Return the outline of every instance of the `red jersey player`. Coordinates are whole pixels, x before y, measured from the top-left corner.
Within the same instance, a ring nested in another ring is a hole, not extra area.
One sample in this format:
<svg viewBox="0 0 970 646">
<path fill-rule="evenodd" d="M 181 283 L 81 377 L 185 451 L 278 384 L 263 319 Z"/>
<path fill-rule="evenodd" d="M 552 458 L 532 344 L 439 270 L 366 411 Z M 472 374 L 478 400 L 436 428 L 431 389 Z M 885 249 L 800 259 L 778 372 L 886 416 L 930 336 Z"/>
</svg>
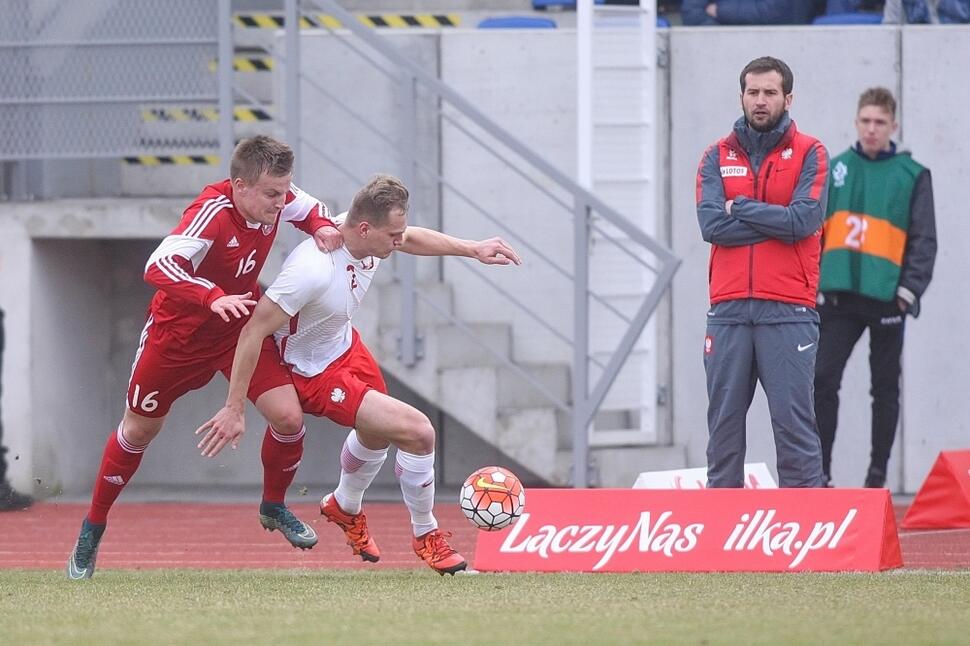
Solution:
<svg viewBox="0 0 970 646">
<path fill-rule="evenodd" d="M 395 470 L 411 517 L 413 536 L 412 547 L 418 556 L 437 572 L 452 574 L 467 567 L 464 558 L 450 547 L 433 514 L 435 429 L 425 415 L 413 407 L 389 396 L 380 369 L 350 323 L 381 261 L 395 250 L 417 255 L 470 257 L 486 264 L 520 264 L 516 251 L 498 237 L 480 241 L 462 240 L 433 230 L 407 226 L 408 191 L 398 178 L 378 175 L 354 197 L 349 213 L 335 218 L 346 245 L 325 256 L 306 242 L 297 246 L 286 260 L 279 276 L 261 299 L 239 337 L 226 406 L 196 432 L 205 432 L 201 445 L 204 455 L 213 455 L 244 432 L 244 397 L 258 363 L 261 345 L 274 330 L 285 363 L 290 367 L 303 410 L 317 416 L 324 416 L 351 429 L 341 452 L 341 476 L 337 489 L 321 501 L 321 513 L 343 530 L 354 552 L 366 561 L 376 562 L 381 556 L 361 510 L 362 497 L 386 458 L 389 443 L 397 447 Z"/>
<path fill-rule="evenodd" d="M 293 151 L 285 144 L 263 135 L 239 142 L 231 158 L 230 179 L 205 187 L 184 213 L 179 223 L 148 259 L 144 279 L 157 288 L 134 359 L 123 420 L 108 439 L 93 492 L 92 502 L 67 565 L 68 579 L 91 578 L 110 507 L 136 471 L 145 448 L 159 432 L 173 402 L 186 393 L 205 386 L 218 371 L 228 378 L 239 333 L 258 297 L 257 280 L 280 224 L 285 220 L 314 237 L 317 247 L 329 251 L 342 245 L 342 239 L 323 204 L 292 185 Z M 284 505 L 284 492 L 293 479 L 302 454 L 304 429 L 300 407 L 287 369 L 283 366 L 271 337 L 263 342 L 255 375 L 246 394 L 269 423 L 263 442 L 264 491 L 259 520 L 269 530 L 279 529 L 293 546 L 308 549 L 318 541 L 315 532 L 296 518 Z"/>
</svg>

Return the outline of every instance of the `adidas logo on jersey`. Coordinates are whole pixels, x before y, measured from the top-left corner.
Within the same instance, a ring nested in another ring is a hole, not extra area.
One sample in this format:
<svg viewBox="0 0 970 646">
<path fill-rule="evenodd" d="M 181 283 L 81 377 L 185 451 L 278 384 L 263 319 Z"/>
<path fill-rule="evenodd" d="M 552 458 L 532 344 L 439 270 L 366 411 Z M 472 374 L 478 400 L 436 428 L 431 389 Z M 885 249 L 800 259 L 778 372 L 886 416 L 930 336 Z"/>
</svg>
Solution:
<svg viewBox="0 0 970 646">
<path fill-rule="evenodd" d="M 121 486 L 125 485 L 125 481 L 121 476 L 117 475 L 112 475 L 110 476 L 104 476 L 104 480 L 114 485 Z"/>
<path fill-rule="evenodd" d="M 227 248 L 232 248 L 239 247 L 239 243 L 236 237 L 234 235 L 229 241 L 227 244 Z"/>
</svg>

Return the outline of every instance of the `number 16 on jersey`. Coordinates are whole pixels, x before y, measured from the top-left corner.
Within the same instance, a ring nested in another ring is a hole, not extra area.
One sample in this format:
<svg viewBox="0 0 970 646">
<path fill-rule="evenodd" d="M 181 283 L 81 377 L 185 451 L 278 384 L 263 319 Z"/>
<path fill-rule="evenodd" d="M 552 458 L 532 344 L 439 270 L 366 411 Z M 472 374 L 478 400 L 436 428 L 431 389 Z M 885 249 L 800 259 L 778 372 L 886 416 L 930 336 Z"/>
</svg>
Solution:
<svg viewBox="0 0 970 646">
<path fill-rule="evenodd" d="M 129 407 L 134 411 L 139 409 L 149 413 L 153 411 L 158 407 L 158 402 L 153 398 L 159 394 L 158 390 L 147 393 L 144 398 L 140 398 L 140 385 L 136 384 L 134 387 L 132 395 L 132 401 L 129 403 Z"/>
</svg>

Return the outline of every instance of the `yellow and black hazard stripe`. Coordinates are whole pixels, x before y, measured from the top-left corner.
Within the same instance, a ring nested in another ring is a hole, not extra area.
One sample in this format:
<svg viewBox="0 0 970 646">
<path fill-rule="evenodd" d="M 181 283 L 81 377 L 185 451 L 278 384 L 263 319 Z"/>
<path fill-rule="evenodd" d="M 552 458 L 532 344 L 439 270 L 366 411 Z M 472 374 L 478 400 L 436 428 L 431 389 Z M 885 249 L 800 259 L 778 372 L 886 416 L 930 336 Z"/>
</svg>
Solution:
<svg viewBox="0 0 970 646">
<path fill-rule="evenodd" d="M 460 26 L 460 16 L 456 14 L 358 14 L 357 19 L 364 25 L 376 28 L 432 28 L 455 27 Z M 247 14 L 234 14 L 233 21 L 236 26 L 249 29 L 279 29 L 285 25 L 284 16 L 276 14 Z M 305 29 L 320 28 L 338 29 L 343 25 L 330 14 L 303 14 L 300 19 L 300 26 Z"/>
<path fill-rule="evenodd" d="M 283 15 L 271 14 L 237 14 L 232 18 L 235 25 L 242 28 L 253 29 L 278 29 L 284 27 L 285 21 Z M 333 29 L 341 27 L 341 23 L 330 15 L 320 14 L 316 16 L 304 15 L 300 16 L 300 27 L 306 29 L 325 27 Z"/>
<path fill-rule="evenodd" d="M 148 166 L 195 165 L 218 165 L 220 162 L 220 155 L 140 155 L 124 157 L 125 164 L 130 165 Z"/>
<path fill-rule="evenodd" d="M 389 14 L 380 14 L 376 15 L 357 15 L 358 20 L 369 27 L 399 28 L 422 27 L 426 28 L 457 27 L 460 21 L 459 16 L 454 14 L 417 14 L 411 15 Z"/>
<path fill-rule="evenodd" d="M 186 108 L 172 107 L 154 107 L 142 109 L 142 121 L 147 122 L 214 122 L 219 120 L 219 112 L 217 108 L 211 107 L 190 107 Z M 234 120 L 241 122 L 272 121 L 273 117 L 267 110 L 260 108 L 234 107 Z"/>
<path fill-rule="evenodd" d="M 274 68 L 274 59 L 270 56 L 234 56 L 233 61 L 233 69 L 238 72 L 255 72 L 272 71 Z M 216 72 L 218 65 L 217 61 L 214 60 L 209 63 L 209 68 L 211 72 Z"/>
</svg>

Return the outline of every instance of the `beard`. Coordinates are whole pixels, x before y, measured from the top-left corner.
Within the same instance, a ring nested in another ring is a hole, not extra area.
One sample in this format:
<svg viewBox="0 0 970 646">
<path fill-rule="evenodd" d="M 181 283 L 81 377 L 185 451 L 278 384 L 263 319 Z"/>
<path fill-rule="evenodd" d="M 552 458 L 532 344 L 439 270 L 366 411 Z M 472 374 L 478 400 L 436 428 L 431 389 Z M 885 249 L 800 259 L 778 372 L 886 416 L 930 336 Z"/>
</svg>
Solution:
<svg viewBox="0 0 970 646">
<path fill-rule="evenodd" d="M 746 110 L 744 110 L 744 116 L 749 126 L 757 132 L 765 133 L 773 130 L 777 126 L 785 112 L 782 108 L 776 115 L 769 112 L 768 117 L 765 121 L 757 122 L 754 119 L 754 115 Z"/>
</svg>

